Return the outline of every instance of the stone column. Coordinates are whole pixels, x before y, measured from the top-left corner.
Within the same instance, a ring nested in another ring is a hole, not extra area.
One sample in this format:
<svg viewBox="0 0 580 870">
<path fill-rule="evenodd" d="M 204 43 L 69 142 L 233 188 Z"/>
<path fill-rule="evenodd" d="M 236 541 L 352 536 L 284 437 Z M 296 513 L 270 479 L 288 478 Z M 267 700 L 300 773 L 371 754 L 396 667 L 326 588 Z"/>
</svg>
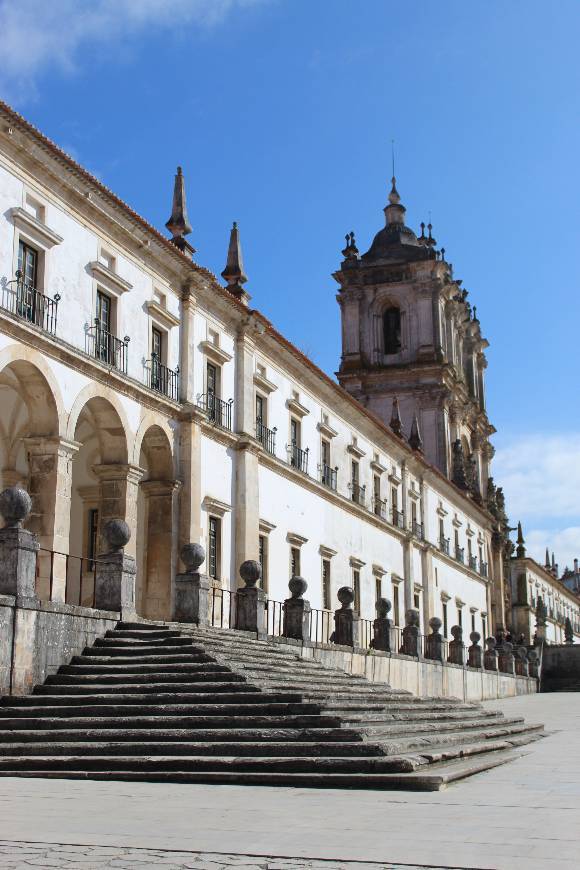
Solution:
<svg viewBox="0 0 580 870">
<path fill-rule="evenodd" d="M 404 580 L 404 596 L 405 610 L 410 610 L 414 609 L 414 593 L 415 589 L 414 584 L 413 555 L 413 541 L 408 537 L 402 542 L 403 550 Z"/>
<path fill-rule="evenodd" d="M 258 455 L 263 450 L 255 438 L 255 419 L 253 379 L 255 346 L 248 333 L 248 329 L 244 328 L 239 331 L 236 337 L 235 354 L 235 430 L 241 437 L 236 446 L 235 461 L 234 544 L 234 554 L 235 564 L 257 560 L 259 547 L 259 468 Z"/>
<path fill-rule="evenodd" d="M 182 483 L 179 500 L 179 528 L 178 545 L 179 551 L 190 542 L 200 540 L 202 536 L 201 509 L 201 434 L 200 421 L 202 414 L 199 410 L 193 407 L 189 407 L 182 412 L 180 419 L 179 458 L 180 475 Z"/>
<path fill-rule="evenodd" d="M 431 618 L 436 615 L 436 592 L 435 588 L 432 549 L 428 546 L 424 546 L 421 551 L 421 566 L 423 589 L 423 631 L 425 636 L 428 636 L 428 629 Z M 420 485 L 420 499 L 422 507 L 422 516 L 424 540 L 426 542 L 431 541 L 431 536 L 430 519 L 428 507 L 428 486 L 423 480 Z"/>
<path fill-rule="evenodd" d="M 240 575 L 244 581 L 245 587 L 238 589 L 236 595 L 236 620 L 235 625 L 236 629 L 254 632 L 263 637 L 266 635 L 266 605 L 267 595 L 256 585 L 261 577 L 261 566 L 257 560 L 248 560 L 240 566 Z"/>
<path fill-rule="evenodd" d="M 66 555 L 69 551 L 73 459 L 81 445 L 58 437 L 38 437 L 26 439 L 25 444 L 28 458 L 30 491 L 33 507 L 28 525 L 30 530 L 37 534 L 41 548 L 56 553 L 52 559 L 52 590 L 50 590 L 51 560 L 49 553 L 39 552 L 38 581 L 41 598 L 50 598 L 54 601 L 65 601 L 67 565 Z"/>
<path fill-rule="evenodd" d="M 194 371 L 195 341 L 195 321 L 196 299 L 190 286 L 186 286 L 182 288 L 181 317 L 181 327 L 180 336 L 181 340 L 180 357 L 180 395 L 181 401 L 191 405 L 195 405 Z"/>
<path fill-rule="evenodd" d="M 210 583 L 208 577 L 199 573 L 198 569 L 205 560 L 205 551 L 202 545 L 193 543 L 183 547 L 180 554 L 181 560 L 186 566 L 186 572 L 175 576 L 175 590 L 172 617 L 173 621 L 203 625 L 209 625 L 209 595 Z"/>
<path fill-rule="evenodd" d="M 135 587 L 136 567 L 135 558 L 125 552 L 125 548 L 131 538 L 131 532 L 129 526 L 125 521 L 118 519 L 108 520 L 102 529 L 102 535 L 106 544 L 106 552 L 98 555 L 96 563 L 95 592 L 95 609 L 114 611 L 121 611 L 122 618 L 135 616 Z"/>
<path fill-rule="evenodd" d="M 283 607 L 283 629 L 282 634 L 284 637 L 297 639 L 302 641 L 310 639 L 310 619 L 311 609 L 309 601 L 304 600 L 303 596 L 308 587 L 307 582 L 302 578 L 298 576 L 293 576 L 290 580 L 288 585 L 291 593 L 291 597 L 285 600 Z"/>
<path fill-rule="evenodd" d="M 173 510 L 173 499 L 178 486 L 177 481 L 162 481 L 153 480 L 140 483 L 146 500 L 145 551 L 142 575 L 144 583 L 143 612 L 146 617 L 152 619 L 167 619 L 171 611 L 172 586 L 171 579 L 174 575 L 172 536 Z"/>
<path fill-rule="evenodd" d="M 39 545 L 35 535 L 22 527 L 32 508 L 32 501 L 26 491 L 16 486 L 4 490 L 0 495 L 0 514 L 4 520 L 4 528 L 0 529 L 0 594 L 28 598 L 36 597 L 36 569 L 38 549 Z"/>
<path fill-rule="evenodd" d="M 100 493 L 99 502 L 99 548 L 104 549 L 107 543 L 103 531 L 108 521 L 120 519 L 125 520 L 130 532 L 130 536 L 128 540 L 127 555 L 135 559 L 136 553 L 137 509 L 139 484 L 143 475 L 143 470 L 137 466 L 121 464 L 102 464 L 93 466 L 93 471 L 99 480 Z"/>
<path fill-rule="evenodd" d="M 338 590 L 337 597 L 341 603 L 341 607 L 335 611 L 334 617 L 335 629 L 330 638 L 331 642 L 341 645 L 356 647 L 360 646 L 360 621 L 359 614 L 353 610 L 352 605 L 354 601 L 354 590 L 350 587 L 345 586 Z"/>
</svg>

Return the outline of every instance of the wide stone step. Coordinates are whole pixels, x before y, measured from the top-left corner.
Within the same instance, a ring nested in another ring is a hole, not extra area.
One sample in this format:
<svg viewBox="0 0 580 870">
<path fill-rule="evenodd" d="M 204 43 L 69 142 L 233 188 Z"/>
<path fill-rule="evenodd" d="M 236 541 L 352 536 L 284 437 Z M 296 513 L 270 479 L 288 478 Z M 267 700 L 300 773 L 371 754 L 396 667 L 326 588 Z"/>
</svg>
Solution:
<svg viewBox="0 0 580 870">
<path fill-rule="evenodd" d="M 520 751 L 499 751 L 480 757 L 464 759 L 457 762 L 423 767 L 411 773 L 372 774 L 368 773 L 297 773 L 289 771 L 277 772 L 204 771 L 190 772 L 123 771 L 103 772 L 67 769 L 58 771 L 52 770 L 22 771 L 18 769 L 3 769 L 0 775 L 29 777 L 129 781 L 199 783 L 322 788 L 348 788 L 353 789 L 438 791 L 450 783 L 514 760 L 522 756 Z"/>
<path fill-rule="evenodd" d="M 109 715 L 105 709 L 98 707 L 98 714 L 78 714 L 66 716 L 62 713 L 68 708 L 52 708 L 51 714 L 42 716 L 30 715 L 30 711 L 22 710 L 23 716 L 0 717 L 0 730 L 41 730 L 67 727 L 67 729 L 116 728 L 177 728 L 181 729 L 208 728 L 228 729 L 247 728 L 279 728 L 283 729 L 300 728 L 342 728 L 342 722 L 335 717 L 303 714 L 271 715 L 262 714 L 257 711 L 253 714 L 219 715 L 192 715 L 189 707 L 186 714 L 169 714 L 164 711 L 151 715 L 133 710 L 134 715 L 126 715 L 115 706 L 116 715 Z"/>
<path fill-rule="evenodd" d="M 273 727 L 268 728 L 254 727 L 239 727 L 204 729 L 153 727 L 86 728 L 86 720 L 83 720 L 83 727 L 77 729 L 63 727 L 71 723 L 61 721 L 53 728 L 48 729 L 43 727 L 35 730 L 20 729 L 15 732 L 0 730 L 0 744 L 12 743 L 16 740 L 33 744 L 37 742 L 55 743 L 95 743 L 103 741 L 136 744 L 140 742 L 191 743 L 197 742 L 252 743 L 258 741 L 260 745 L 264 743 L 277 742 L 292 744 L 297 742 L 320 743 L 332 742 L 333 744 L 352 743 L 362 746 L 370 746 L 374 754 L 384 754 L 378 751 L 378 744 L 365 743 L 359 732 L 348 729 L 334 728 Z"/>
<path fill-rule="evenodd" d="M 473 718 L 458 720 L 454 719 L 447 722 L 438 720 L 436 730 L 432 727 L 429 720 L 422 720 L 418 722 L 402 719 L 394 720 L 387 724 L 363 724 L 364 733 L 368 739 L 381 739 L 385 737 L 391 738 L 420 736 L 424 735 L 434 739 L 440 734 L 448 732 L 469 734 L 472 730 L 483 730 L 487 731 L 512 725 L 520 726 L 524 721 L 522 717 L 505 718 L 499 717 L 495 719 L 474 716 Z"/>
<path fill-rule="evenodd" d="M 184 639 L 182 632 L 175 630 L 164 628 L 144 630 L 142 629 L 126 629 L 116 628 L 108 630 L 105 634 L 104 638 L 125 638 L 135 640 L 141 640 L 145 639 L 150 640 L 170 638 L 175 638 Z M 187 639 L 191 642 L 191 638 Z"/>
<path fill-rule="evenodd" d="M 124 664 L 115 663 L 105 664 L 89 659 L 87 663 L 77 663 L 61 666 L 57 674 L 84 675 L 124 675 L 128 674 L 139 675 L 158 675 L 173 674 L 177 675 L 206 673 L 211 672 L 231 675 L 233 680 L 237 676 L 244 681 L 244 676 L 234 674 L 226 667 L 211 661 L 204 661 L 197 663 L 180 662 L 136 664 L 132 661 Z"/>
<path fill-rule="evenodd" d="M 0 756 L 0 770 L 17 768 L 21 770 L 65 770 L 69 768 L 76 770 L 113 772 L 117 770 L 134 771 L 216 771 L 223 770 L 259 772 L 306 772 L 356 773 L 410 772 L 420 765 L 420 759 L 381 756 L 329 757 L 314 755 L 307 757 L 285 757 L 263 756 L 259 758 L 246 757 L 157 755 L 153 758 L 111 754 L 99 756 L 77 755 L 48 755 L 43 756 Z"/>
<path fill-rule="evenodd" d="M 113 666 L 143 664 L 165 665 L 166 664 L 185 664 L 204 663 L 214 661 L 212 657 L 206 654 L 187 654 L 183 653 L 179 654 L 155 655 L 156 654 L 147 655 L 139 651 L 139 655 L 131 656 L 115 656 L 101 655 L 97 656 L 96 654 L 75 656 L 71 660 L 73 664 L 92 664 L 96 667 L 109 665 Z"/>
<path fill-rule="evenodd" d="M 215 671 L 165 672 L 145 674 L 139 673 L 127 673 L 124 669 L 118 673 L 100 672 L 92 667 L 88 674 L 74 672 L 70 673 L 59 672 L 48 677 L 43 685 L 47 687 L 57 686 L 78 686 L 79 688 L 100 685 L 116 686 L 131 685 L 147 687 L 154 691 L 165 685 L 175 685 L 175 690 L 180 691 L 177 687 L 181 685 L 193 687 L 199 685 L 210 684 L 215 687 L 219 684 L 235 686 L 247 686 L 251 685 L 240 675 L 232 673 L 227 670 L 221 671 Z M 40 688 L 36 687 L 35 692 Z"/>
<path fill-rule="evenodd" d="M 80 696 L 74 693 L 58 694 L 40 694 L 2 699 L 0 703 L 0 714 L 9 709 L 19 708 L 28 709 L 34 708 L 41 709 L 53 706 L 98 705 L 131 706 L 159 706 L 166 709 L 175 705 L 209 709 L 215 706 L 227 705 L 236 709 L 250 705 L 270 708 L 281 704 L 288 705 L 299 704 L 304 711 L 317 711 L 321 709 L 319 704 L 304 702 L 300 694 L 281 693 L 277 695 L 267 695 L 244 684 L 240 684 L 244 691 L 214 693 L 210 692 L 178 693 L 171 691 L 167 693 L 131 693 L 116 694 L 106 690 Z"/>
<path fill-rule="evenodd" d="M 170 659 L 174 656 L 184 656 L 209 655 L 202 647 L 190 645 L 156 645 L 143 644 L 133 645 L 118 645 L 108 644 L 106 645 L 96 645 L 92 647 L 86 647 L 81 654 L 87 657 L 117 657 L 124 658 L 129 657 L 138 659 L 149 656 L 154 656 L 160 659 Z"/>
<path fill-rule="evenodd" d="M 482 751 L 488 751 L 490 743 L 500 740 L 506 740 L 511 743 L 517 738 L 522 738 L 523 743 L 530 742 L 543 732 L 542 726 L 513 725 L 494 729 L 479 728 L 468 731 L 459 731 L 440 733 L 431 732 L 420 735 L 406 736 L 402 735 L 394 740 L 391 736 L 384 736 L 374 733 L 367 735 L 371 744 L 380 743 L 386 754 L 391 755 L 411 752 L 420 754 L 434 760 L 443 752 L 447 753 L 454 747 L 476 744 L 482 747 Z"/>
<path fill-rule="evenodd" d="M 269 716 L 316 715 L 320 710 L 319 706 L 294 702 L 282 702 L 263 703 L 263 695 L 253 703 L 240 703 L 237 699 L 230 704 L 224 703 L 214 703 L 200 704 L 197 699 L 191 699 L 189 703 L 178 701 L 172 698 L 172 702 L 161 703 L 158 699 L 153 705 L 150 696 L 139 702 L 127 697 L 112 704 L 110 697 L 84 699 L 81 705 L 78 696 L 70 699 L 62 698 L 46 699 L 46 703 L 33 705 L 26 704 L 0 707 L 0 728 L 5 718 L 54 716 L 71 717 L 110 716 L 210 716 L 228 715 L 232 717 L 237 716 Z M 34 700 L 39 701 L 39 696 L 35 696 Z"/>
<path fill-rule="evenodd" d="M 128 621 L 120 621 L 113 630 L 132 631 L 139 631 L 150 632 L 174 630 L 181 634 L 180 628 L 178 627 L 171 628 L 164 624 L 157 624 L 146 621 L 138 621 L 134 622 Z"/>
<path fill-rule="evenodd" d="M 259 758 L 266 757 L 295 757 L 299 758 L 332 757 L 383 757 L 384 753 L 379 745 L 351 742 L 258 742 L 254 741 L 240 742 L 225 742 L 146 741 L 134 743 L 122 742 L 43 742 L 0 743 L 0 758 L 10 757 L 61 756 L 111 756 L 140 757 L 219 756 L 243 756 Z"/>
<path fill-rule="evenodd" d="M 50 683 L 35 687 L 34 696 L 57 695 L 122 695 L 128 695 L 132 694 L 154 696 L 158 694 L 197 695 L 201 701 L 206 700 L 208 695 L 226 695 L 230 693 L 235 693 L 237 697 L 241 696 L 242 701 L 247 700 L 243 695 L 249 693 L 260 693 L 261 698 L 269 699 L 273 696 L 268 693 L 261 693 L 259 689 L 243 681 L 237 682 L 230 681 L 214 682 L 205 681 L 197 682 L 175 682 L 127 683 L 121 683 L 109 685 L 101 681 L 88 684 L 60 684 Z M 303 697 L 296 693 L 292 693 L 294 697 Z"/>
<path fill-rule="evenodd" d="M 407 710 L 398 712 L 370 713 L 364 716 L 359 716 L 348 714 L 341 717 L 342 721 L 353 727 L 367 725 L 371 726 L 386 725 L 393 721 L 406 722 L 431 721 L 436 728 L 440 721 L 465 721 L 478 717 L 485 717 L 490 719 L 501 718 L 501 714 L 491 714 L 487 711 L 478 711 L 471 714 L 465 712 L 421 710 Z"/>
<path fill-rule="evenodd" d="M 163 650 L 167 647 L 175 648 L 204 649 L 201 645 L 193 643 L 191 638 L 174 637 L 170 636 L 163 638 L 144 638 L 140 640 L 114 636 L 106 636 L 103 638 L 97 638 L 94 644 L 95 648 L 116 649 L 137 649 L 150 648 Z"/>
</svg>

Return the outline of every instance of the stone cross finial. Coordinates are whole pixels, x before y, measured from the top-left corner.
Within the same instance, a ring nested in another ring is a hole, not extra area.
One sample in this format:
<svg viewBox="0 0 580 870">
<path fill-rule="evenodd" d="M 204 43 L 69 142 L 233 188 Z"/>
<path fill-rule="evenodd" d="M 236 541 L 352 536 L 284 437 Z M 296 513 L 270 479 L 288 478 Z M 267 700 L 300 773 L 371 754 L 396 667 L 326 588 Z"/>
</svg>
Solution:
<svg viewBox="0 0 580 870">
<path fill-rule="evenodd" d="M 242 252 L 238 224 L 234 222 L 231 230 L 226 265 L 221 274 L 224 279 L 227 283 L 227 289 L 235 296 L 239 298 L 245 295 L 243 286 L 248 280 L 244 272 Z"/>
<path fill-rule="evenodd" d="M 186 204 L 186 198 L 184 177 L 182 172 L 182 168 L 178 165 L 175 177 L 171 216 L 166 224 L 167 229 L 172 233 L 172 237 L 171 241 L 181 250 L 189 249 L 190 253 L 195 253 L 195 249 L 191 247 L 184 237 L 191 233 L 192 229 L 188 219 Z"/>
</svg>

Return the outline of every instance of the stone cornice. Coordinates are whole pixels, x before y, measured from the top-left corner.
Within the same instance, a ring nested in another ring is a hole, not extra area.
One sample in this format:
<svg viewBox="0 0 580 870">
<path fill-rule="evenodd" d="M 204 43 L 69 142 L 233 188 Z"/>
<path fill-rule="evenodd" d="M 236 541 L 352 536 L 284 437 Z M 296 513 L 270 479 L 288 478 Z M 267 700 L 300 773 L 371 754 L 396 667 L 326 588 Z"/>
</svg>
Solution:
<svg viewBox="0 0 580 870">
<path fill-rule="evenodd" d="M 39 242 L 44 249 L 48 249 L 63 242 L 63 238 L 45 224 L 32 216 L 31 214 L 21 207 L 15 207 L 10 210 L 10 215 L 15 226 L 29 233 L 35 240 Z"/>
<path fill-rule="evenodd" d="M 104 265 L 99 260 L 88 263 L 88 267 L 94 278 L 116 296 L 118 296 L 132 289 L 133 285 L 121 277 L 115 272 Z"/>
<path fill-rule="evenodd" d="M 170 312 L 158 303 L 154 301 L 148 301 L 146 305 L 148 312 L 154 321 L 158 321 L 169 330 L 180 325 L 180 318 Z"/>
</svg>

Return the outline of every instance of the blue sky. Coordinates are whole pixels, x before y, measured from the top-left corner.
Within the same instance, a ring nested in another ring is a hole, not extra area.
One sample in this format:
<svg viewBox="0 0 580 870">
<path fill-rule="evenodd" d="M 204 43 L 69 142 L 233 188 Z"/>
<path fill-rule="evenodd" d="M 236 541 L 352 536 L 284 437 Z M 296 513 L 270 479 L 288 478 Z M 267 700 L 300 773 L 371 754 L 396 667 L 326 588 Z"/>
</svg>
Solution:
<svg viewBox="0 0 580 870">
<path fill-rule="evenodd" d="M 542 557 L 546 543 L 554 547 L 561 566 L 580 553 L 580 417 L 577 356 L 580 313 L 578 242 L 579 67 L 578 54 L 580 7 L 577 1 L 496 0 L 401 3 L 397 0 L 51 0 L 0 0 L 1 95 L 160 229 L 168 218 L 174 166 L 183 165 L 197 261 L 219 274 L 224 265 L 230 221 L 239 221 L 252 302 L 329 374 L 337 369 L 340 352 L 339 314 L 331 272 L 338 266 L 345 231 L 354 230 L 363 251 L 381 225 L 391 167 L 390 142 L 395 139 L 398 185 L 411 227 L 431 216 L 436 237 L 469 292 L 490 343 L 487 384 L 489 416 L 498 429 L 495 477 L 506 488 L 511 519 L 522 519 L 533 556 Z"/>
</svg>

